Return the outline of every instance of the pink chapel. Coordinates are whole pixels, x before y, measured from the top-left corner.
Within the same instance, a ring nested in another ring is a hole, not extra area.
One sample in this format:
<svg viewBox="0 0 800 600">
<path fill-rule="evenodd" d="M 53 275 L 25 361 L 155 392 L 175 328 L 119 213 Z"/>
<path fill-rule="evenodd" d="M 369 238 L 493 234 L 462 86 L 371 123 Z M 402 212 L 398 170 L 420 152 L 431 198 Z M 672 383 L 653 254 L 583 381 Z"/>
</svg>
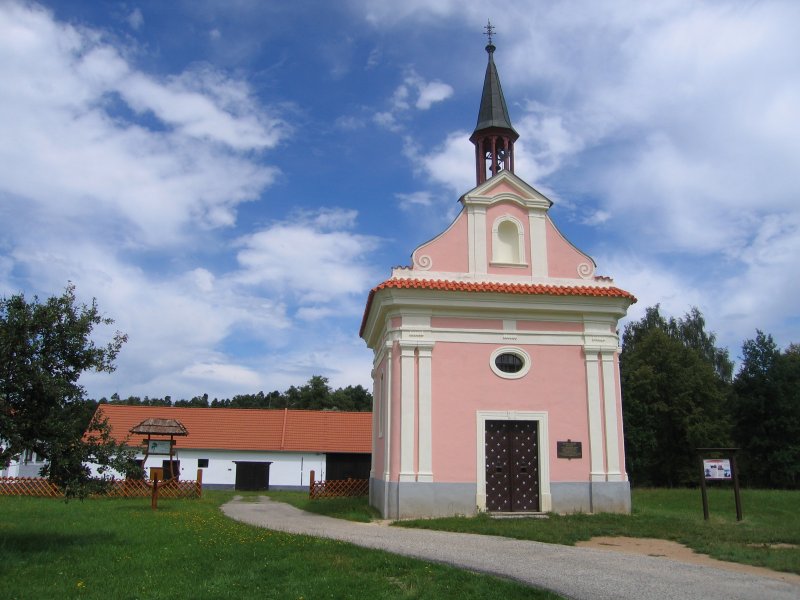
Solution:
<svg viewBox="0 0 800 600">
<path fill-rule="evenodd" d="M 370 501 L 387 519 L 491 512 L 630 512 L 630 488 L 625 468 L 619 368 L 618 322 L 636 298 L 595 273 L 595 262 L 565 239 L 548 216 L 552 202 L 514 173 L 514 144 L 520 135 L 512 127 L 493 57 L 495 48 L 489 37 L 487 66 L 477 125 L 470 139 L 475 146 L 476 187 L 461 197 L 462 210 L 447 230 L 414 250 L 410 267 L 397 268 L 369 293 L 360 334 L 374 353 L 373 372 L 374 394 Z"/>
</svg>

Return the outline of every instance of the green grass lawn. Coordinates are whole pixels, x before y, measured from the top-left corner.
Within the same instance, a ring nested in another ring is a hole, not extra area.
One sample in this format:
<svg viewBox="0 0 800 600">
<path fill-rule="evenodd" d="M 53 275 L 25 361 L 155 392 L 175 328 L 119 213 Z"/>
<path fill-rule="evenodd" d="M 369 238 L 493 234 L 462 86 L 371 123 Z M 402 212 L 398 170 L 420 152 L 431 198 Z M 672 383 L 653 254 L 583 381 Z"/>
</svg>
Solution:
<svg viewBox="0 0 800 600">
<path fill-rule="evenodd" d="M 473 518 L 461 517 L 397 522 L 399 526 L 485 534 L 569 545 L 598 536 L 650 537 L 678 541 L 697 551 L 719 559 L 766 567 L 780 571 L 800 573 L 800 491 L 742 490 L 743 522 L 736 522 L 733 489 L 709 489 L 710 521 L 703 520 L 700 489 L 638 489 L 633 491 L 633 513 L 629 515 L 599 514 L 552 515 L 547 519 L 493 519 L 484 514 Z M 771 547 L 775 544 L 792 544 L 791 548 Z"/>
<path fill-rule="evenodd" d="M 274 500 L 284 502 L 306 511 L 328 516 L 359 522 L 368 522 L 380 518 L 378 511 L 370 506 L 367 497 L 356 497 L 326 498 L 311 500 L 307 492 L 283 491 L 270 491 L 263 493 Z"/>
<path fill-rule="evenodd" d="M 550 599 L 558 597 L 511 582 L 329 540 L 284 534 L 245 525 L 226 518 L 218 507 L 233 495 L 227 492 L 207 492 L 202 500 L 160 500 L 158 511 L 151 511 L 148 499 L 95 499 L 65 503 L 55 499 L 0 497 L 0 597 L 5 599 L 96 598 L 108 599 L 161 598 L 276 598 L 285 599 L 352 598 L 356 599 L 407 598 L 511 598 Z"/>
</svg>

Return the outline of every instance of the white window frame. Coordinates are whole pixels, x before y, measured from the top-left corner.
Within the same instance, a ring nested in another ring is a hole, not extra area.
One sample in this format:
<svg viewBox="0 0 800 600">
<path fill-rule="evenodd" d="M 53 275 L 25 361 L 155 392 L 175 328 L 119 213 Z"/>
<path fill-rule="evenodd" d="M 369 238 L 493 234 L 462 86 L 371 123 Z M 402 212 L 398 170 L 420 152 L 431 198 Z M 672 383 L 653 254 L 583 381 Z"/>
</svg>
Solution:
<svg viewBox="0 0 800 600">
<path fill-rule="evenodd" d="M 489 363 L 490 367 L 494 374 L 504 379 L 519 379 L 528 374 L 532 366 L 532 362 L 529 354 L 521 348 L 514 346 L 504 346 L 494 350 L 491 354 Z M 523 362 L 521 370 L 515 373 L 510 373 L 502 371 L 496 366 L 495 361 L 498 356 L 506 353 L 515 354 L 521 358 Z"/>
</svg>

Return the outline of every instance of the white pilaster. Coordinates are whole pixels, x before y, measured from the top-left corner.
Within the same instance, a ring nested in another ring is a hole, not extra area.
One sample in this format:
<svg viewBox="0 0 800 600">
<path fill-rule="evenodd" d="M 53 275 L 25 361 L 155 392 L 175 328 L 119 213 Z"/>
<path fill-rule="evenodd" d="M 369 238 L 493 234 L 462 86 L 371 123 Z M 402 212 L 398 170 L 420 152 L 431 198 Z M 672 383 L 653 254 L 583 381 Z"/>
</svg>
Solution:
<svg viewBox="0 0 800 600">
<path fill-rule="evenodd" d="M 590 464 L 590 475 L 591 481 L 605 481 L 605 471 L 603 461 L 603 436 L 600 401 L 600 384 L 598 368 L 598 351 L 584 348 L 585 354 L 589 427 Z"/>
<path fill-rule="evenodd" d="M 415 481 L 414 464 L 415 424 L 415 346 L 401 344 L 401 399 L 400 448 L 400 466 L 399 481 Z"/>
<path fill-rule="evenodd" d="M 418 345 L 418 402 L 419 406 L 418 425 L 419 444 L 418 453 L 419 459 L 417 481 L 424 482 L 433 482 L 432 461 L 432 345 Z"/>
<path fill-rule="evenodd" d="M 371 446 L 372 456 L 370 470 L 370 478 L 375 478 L 375 458 L 377 454 L 378 442 L 381 432 L 381 425 L 380 421 L 381 417 L 380 405 L 382 392 L 381 386 L 382 382 L 382 378 L 376 378 L 376 373 L 374 368 L 372 372 L 373 388 L 372 426 L 372 442 Z"/>
<path fill-rule="evenodd" d="M 488 265 L 487 252 L 486 212 L 485 206 L 474 206 L 474 215 L 473 219 L 474 227 L 474 240 L 475 274 L 486 274 Z"/>
<path fill-rule="evenodd" d="M 383 393 L 386 400 L 384 405 L 385 411 L 384 461 L 384 490 L 383 494 L 384 500 L 383 515 L 389 515 L 389 483 L 391 471 L 391 441 L 394 436 L 392 429 L 391 417 L 392 403 L 392 372 L 393 368 L 392 353 L 393 342 L 386 342 L 385 346 L 386 350 L 386 366 L 385 370 L 386 376 L 384 384 L 385 386 Z"/>
<path fill-rule="evenodd" d="M 548 277 L 546 215 L 544 211 L 532 210 L 529 213 L 530 247 L 532 271 L 532 278 Z"/>
<path fill-rule="evenodd" d="M 622 481 L 623 477 L 620 469 L 619 448 L 620 431 L 618 424 L 618 417 L 616 408 L 616 388 L 614 352 L 604 350 L 601 354 L 602 358 L 603 390 L 607 471 L 607 481 Z"/>
</svg>

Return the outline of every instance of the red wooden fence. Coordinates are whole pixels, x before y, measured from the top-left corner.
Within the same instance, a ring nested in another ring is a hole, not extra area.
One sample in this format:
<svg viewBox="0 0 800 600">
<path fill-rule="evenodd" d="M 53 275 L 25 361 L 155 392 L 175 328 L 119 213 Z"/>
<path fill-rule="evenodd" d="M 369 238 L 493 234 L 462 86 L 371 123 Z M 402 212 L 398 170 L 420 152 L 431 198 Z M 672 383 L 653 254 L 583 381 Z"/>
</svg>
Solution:
<svg viewBox="0 0 800 600">
<path fill-rule="evenodd" d="M 63 497 L 64 493 L 59 487 L 44 478 L 22 477 L 1 477 L 0 482 L 0 496 L 22 496 Z M 151 497 L 153 482 L 149 480 L 122 479 L 112 481 L 104 493 L 98 494 L 99 497 L 122 498 Z M 200 498 L 202 494 L 202 470 L 198 470 L 197 480 L 176 480 L 160 481 L 158 485 L 158 495 L 162 498 Z"/>
<path fill-rule="evenodd" d="M 365 479 L 330 480 L 320 481 L 315 481 L 315 471 L 312 470 L 310 474 L 309 497 L 311 499 L 341 497 L 354 497 L 369 495 L 369 480 Z"/>
</svg>

